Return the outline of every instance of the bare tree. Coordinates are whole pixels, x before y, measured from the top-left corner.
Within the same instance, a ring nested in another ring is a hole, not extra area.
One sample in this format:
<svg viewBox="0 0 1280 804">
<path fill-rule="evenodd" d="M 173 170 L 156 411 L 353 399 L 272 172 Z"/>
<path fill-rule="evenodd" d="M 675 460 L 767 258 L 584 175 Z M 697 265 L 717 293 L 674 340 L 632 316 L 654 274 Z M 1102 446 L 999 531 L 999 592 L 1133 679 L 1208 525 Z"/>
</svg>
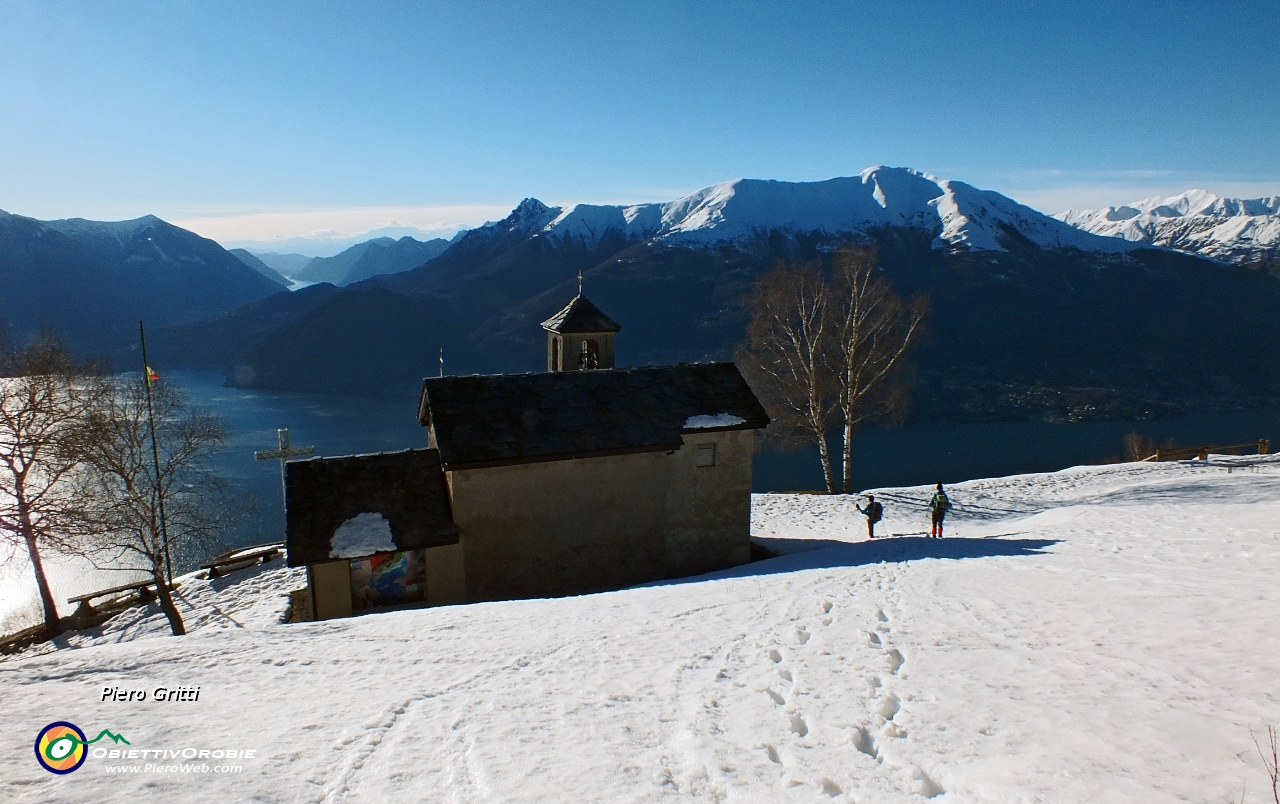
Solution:
<svg viewBox="0 0 1280 804">
<path fill-rule="evenodd" d="M 1157 448 L 1153 438 L 1134 432 L 1129 432 L 1123 438 L 1124 457 L 1126 461 L 1141 461 L 1156 454 Z"/>
<path fill-rule="evenodd" d="M 1271 783 L 1274 803 L 1280 804 L 1280 743 L 1278 739 L 1276 727 L 1268 725 L 1266 729 L 1268 740 L 1269 755 L 1250 728 L 1250 734 L 1254 742 Z"/>
<path fill-rule="evenodd" d="M 837 485 L 827 437 L 836 424 L 844 430 L 840 485 L 846 493 L 852 491 L 853 437 L 861 423 L 883 417 L 899 409 L 906 393 L 889 382 L 919 331 L 928 306 L 923 297 L 904 302 L 880 273 L 874 251 L 849 247 L 836 254 L 830 276 L 815 264 L 778 264 L 755 284 L 748 306 L 751 314 L 747 342 L 738 354 L 749 381 L 760 394 L 782 436 L 817 443 L 828 493 L 836 493 Z"/>
<path fill-rule="evenodd" d="M 221 421 L 210 412 L 190 406 L 180 392 L 166 383 L 155 383 L 152 389 L 156 440 L 153 445 L 146 378 L 117 382 L 97 411 L 98 438 L 86 458 L 91 470 L 85 475 L 84 496 L 90 501 L 98 527 L 88 553 L 116 562 L 128 555 L 139 560 L 156 582 L 159 601 L 175 636 L 185 633 L 185 627 L 173 599 L 165 572 L 168 550 L 177 560 L 208 554 L 218 543 L 218 535 L 229 522 L 227 485 L 211 470 L 210 459 L 227 441 Z"/>
<path fill-rule="evenodd" d="M 46 632 L 51 636 L 60 632 L 57 608 L 44 568 L 42 550 L 70 553 L 78 552 L 77 540 L 87 532 L 90 520 L 79 496 L 74 493 L 74 480 L 93 437 L 91 415 L 103 394 L 103 376 L 99 369 L 75 363 L 61 341 L 51 333 L 45 333 L 17 353 L 5 349 L 0 379 L 0 537 L 24 547 L 32 565 L 42 606 Z"/>
<path fill-rule="evenodd" d="M 904 390 L 887 382 L 920 329 L 928 308 L 927 299 L 917 296 L 906 302 L 895 294 L 889 282 L 879 273 L 877 254 L 872 250 L 848 246 L 835 254 L 830 309 L 834 346 L 831 357 L 836 364 L 839 391 L 838 404 L 843 430 L 842 461 L 842 486 L 845 493 L 852 493 L 853 438 L 858 427 L 865 422 L 896 413 L 904 401 Z"/>
<path fill-rule="evenodd" d="M 829 303 L 830 284 L 820 269 L 813 265 L 780 263 L 756 283 L 749 303 L 751 318 L 748 327 L 748 341 L 740 351 L 739 358 L 752 384 L 758 390 L 781 437 L 816 443 L 828 492 L 836 491 L 827 437 L 837 401 L 836 380 L 829 359 L 833 339 Z"/>
</svg>

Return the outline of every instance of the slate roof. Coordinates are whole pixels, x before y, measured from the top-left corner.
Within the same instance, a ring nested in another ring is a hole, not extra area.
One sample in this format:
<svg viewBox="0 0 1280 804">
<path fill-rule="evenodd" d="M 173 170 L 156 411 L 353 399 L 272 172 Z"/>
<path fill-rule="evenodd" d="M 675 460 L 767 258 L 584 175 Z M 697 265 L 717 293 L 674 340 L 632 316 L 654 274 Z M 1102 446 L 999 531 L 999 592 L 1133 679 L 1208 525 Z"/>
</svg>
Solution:
<svg viewBox="0 0 1280 804">
<path fill-rule="evenodd" d="M 420 423 L 433 428 L 444 471 L 614 454 L 677 449 L 683 445 L 682 433 L 764 428 L 771 421 L 733 363 L 706 363 L 636 369 L 484 376 L 459 376 L 425 379 L 419 411 Z M 683 424 L 692 416 L 713 416 L 724 413 L 744 420 L 741 424 L 686 431 Z"/>
<path fill-rule="evenodd" d="M 400 551 L 459 543 L 458 529 L 454 523 L 438 452 L 434 449 L 415 449 L 394 452 L 290 461 L 286 464 L 286 540 L 288 565 L 295 567 L 330 560 L 331 537 L 340 525 L 359 514 L 369 512 L 383 514 L 390 526 L 393 542 Z"/>
<path fill-rule="evenodd" d="M 544 329 L 558 333 L 586 333 L 617 332 L 621 329 L 620 325 L 600 310 L 595 304 L 580 293 L 557 313 L 540 324 Z"/>
</svg>

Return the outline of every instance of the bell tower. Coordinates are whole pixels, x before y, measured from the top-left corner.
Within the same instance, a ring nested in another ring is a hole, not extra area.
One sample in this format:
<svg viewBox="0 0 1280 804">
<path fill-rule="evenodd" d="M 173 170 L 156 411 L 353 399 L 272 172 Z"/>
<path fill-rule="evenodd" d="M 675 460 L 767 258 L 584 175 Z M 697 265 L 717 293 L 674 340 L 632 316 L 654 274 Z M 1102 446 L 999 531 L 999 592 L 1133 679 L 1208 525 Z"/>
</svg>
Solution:
<svg viewBox="0 0 1280 804">
<path fill-rule="evenodd" d="M 557 313 L 540 324 L 547 332 L 547 371 L 558 372 L 610 369 L 615 368 L 615 335 L 622 328 L 582 294 L 580 277 L 579 294 Z"/>
</svg>

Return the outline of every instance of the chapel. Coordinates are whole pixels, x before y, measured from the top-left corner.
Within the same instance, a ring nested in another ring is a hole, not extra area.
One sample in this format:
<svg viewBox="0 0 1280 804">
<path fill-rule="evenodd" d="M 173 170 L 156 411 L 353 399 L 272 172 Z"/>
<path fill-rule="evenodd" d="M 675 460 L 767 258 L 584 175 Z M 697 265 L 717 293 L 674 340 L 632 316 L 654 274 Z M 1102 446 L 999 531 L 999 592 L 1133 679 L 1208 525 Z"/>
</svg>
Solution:
<svg viewBox="0 0 1280 804">
<path fill-rule="evenodd" d="M 769 417 L 732 362 L 618 369 L 615 365 L 615 339 L 622 327 L 581 293 L 545 322 L 547 370 L 540 373 L 433 377 L 424 379 L 416 415 L 426 434 L 426 448 L 375 454 L 289 461 L 285 469 L 288 565 L 307 567 L 313 616 L 323 619 L 397 607 L 586 594 L 724 569 L 750 561 L 750 493 L 754 431 L 768 426 Z"/>
</svg>

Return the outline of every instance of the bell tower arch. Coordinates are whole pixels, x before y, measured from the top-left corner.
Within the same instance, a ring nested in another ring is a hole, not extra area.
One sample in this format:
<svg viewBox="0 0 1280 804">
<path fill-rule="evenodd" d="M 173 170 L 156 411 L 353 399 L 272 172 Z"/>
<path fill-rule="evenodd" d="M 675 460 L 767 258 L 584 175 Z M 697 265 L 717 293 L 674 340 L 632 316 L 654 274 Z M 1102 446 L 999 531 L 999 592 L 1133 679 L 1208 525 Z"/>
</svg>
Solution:
<svg viewBox="0 0 1280 804">
<path fill-rule="evenodd" d="M 611 369 L 615 367 L 615 337 L 622 327 L 582 294 L 580 288 L 579 294 L 557 313 L 541 324 L 547 335 L 547 371 L 557 372 Z"/>
</svg>

